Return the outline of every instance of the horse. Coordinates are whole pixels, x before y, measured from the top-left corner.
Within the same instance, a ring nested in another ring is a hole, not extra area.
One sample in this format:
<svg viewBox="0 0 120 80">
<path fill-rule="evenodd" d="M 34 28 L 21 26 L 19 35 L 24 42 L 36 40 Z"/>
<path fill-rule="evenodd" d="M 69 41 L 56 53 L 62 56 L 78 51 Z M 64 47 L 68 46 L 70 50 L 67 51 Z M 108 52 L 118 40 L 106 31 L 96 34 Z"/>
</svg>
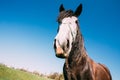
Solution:
<svg viewBox="0 0 120 80">
<path fill-rule="evenodd" d="M 59 15 L 57 19 L 57 21 L 59 25 L 57 32 L 57 34 L 54 40 L 54 48 L 56 55 L 56 57 L 60 58 L 65 59 L 65 62 L 63 67 L 63 71 L 64 79 L 67 80 L 112 80 L 112 78 L 109 69 L 104 65 L 100 63 L 98 63 L 92 60 L 88 55 L 85 48 L 84 44 L 84 40 L 81 32 L 80 31 L 79 23 L 78 18 L 82 11 L 82 4 L 79 5 L 75 11 L 70 10 L 72 9 L 67 10 L 66 11 L 64 7 L 62 3 L 59 8 Z"/>
</svg>

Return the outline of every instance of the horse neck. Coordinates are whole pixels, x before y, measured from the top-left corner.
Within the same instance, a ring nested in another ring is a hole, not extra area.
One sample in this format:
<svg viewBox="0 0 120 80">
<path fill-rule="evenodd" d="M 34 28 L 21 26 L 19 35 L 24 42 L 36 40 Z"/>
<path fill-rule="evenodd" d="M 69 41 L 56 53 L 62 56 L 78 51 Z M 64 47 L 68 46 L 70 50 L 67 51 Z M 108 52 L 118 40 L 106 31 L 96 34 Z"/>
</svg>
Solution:
<svg viewBox="0 0 120 80">
<path fill-rule="evenodd" d="M 78 30 L 78 33 L 77 33 L 75 41 L 73 43 L 71 51 L 68 58 L 66 60 L 67 63 L 70 64 L 82 64 L 80 65 L 84 64 L 85 60 L 86 62 L 86 55 L 87 57 L 86 51 L 84 47 L 84 42 L 81 32 L 80 34 L 80 30 Z"/>
</svg>

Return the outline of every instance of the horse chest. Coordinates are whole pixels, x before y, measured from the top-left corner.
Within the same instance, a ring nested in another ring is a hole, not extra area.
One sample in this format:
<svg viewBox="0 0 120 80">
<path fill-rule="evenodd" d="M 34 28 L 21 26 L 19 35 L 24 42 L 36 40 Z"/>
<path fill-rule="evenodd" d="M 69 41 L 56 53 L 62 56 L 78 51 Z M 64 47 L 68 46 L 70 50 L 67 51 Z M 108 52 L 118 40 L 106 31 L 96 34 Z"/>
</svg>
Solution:
<svg viewBox="0 0 120 80">
<path fill-rule="evenodd" d="M 91 73 L 88 67 L 74 66 L 71 67 L 71 68 L 67 65 L 65 64 L 63 69 L 65 80 L 93 80 L 92 77 Z M 85 68 L 87 69 L 84 69 Z"/>
<path fill-rule="evenodd" d="M 90 69 L 89 64 L 79 65 L 74 65 L 70 67 L 69 65 L 65 63 L 63 70 L 64 74 L 65 80 L 93 80 L 93 79 Z"/>
</svg>

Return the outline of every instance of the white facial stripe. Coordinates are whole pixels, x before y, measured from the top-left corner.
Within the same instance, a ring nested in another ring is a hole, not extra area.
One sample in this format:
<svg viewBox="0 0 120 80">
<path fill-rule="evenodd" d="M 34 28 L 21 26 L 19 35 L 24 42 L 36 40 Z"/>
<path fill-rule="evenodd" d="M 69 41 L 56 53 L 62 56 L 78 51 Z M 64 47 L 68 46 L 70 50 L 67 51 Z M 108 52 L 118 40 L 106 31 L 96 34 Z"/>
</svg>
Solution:
<svg viewBox="0 0 120 80">
<path fill-rule="evenodd" d="M 79 20 L 75 17 L 74 16 L 66 18 L 65 17 L 62 21 L 62 24 L 68 24 L 68 26 L 71 31 L 73 39 L 75 40 L 77 33 L 77 28 L 76 21 Z"/>
<path fill-rule="evenodd" d="M 63 19 L 62 22 L 63 23 L 71 23 L 77 21 L 75 20 L 79 20 L 75 17 L 73 15 L 72 17 L 68 17 Z"/>
<path fill-rule="evenodd" d="M 56 37 L 56 39 L 59 39 L 59 43 L 60 45 L 65 44 L 66 37 L 67 38 L 68 38 L 68 34 L 67 36 L 69 28 L 67 26 L 69 25 L 65 24 L 61 24 L 59 27 L 59 31 Z"/>
<path fill-rule="evenodd" d="M 77 31 L 78 27 L 76 23 L 77 19 L 77 18 L 73 16 L 73 17 L 64 18 L 62 21 L 61 25 L 59 27 L 59 31 L 56 37 L 56 47 L 63 47 L 61 46 L 68 47 L 66 46 L 67 44 L 67 40 L 69 40 L 69 49 L 66 50 L 68 51 L 64 51 L 66 52 L 64 53 L 68 55 L 71 50 L 72 46 L 72 42 L 75 41 L 76 35 L 77 35 Z"/>
</svg>

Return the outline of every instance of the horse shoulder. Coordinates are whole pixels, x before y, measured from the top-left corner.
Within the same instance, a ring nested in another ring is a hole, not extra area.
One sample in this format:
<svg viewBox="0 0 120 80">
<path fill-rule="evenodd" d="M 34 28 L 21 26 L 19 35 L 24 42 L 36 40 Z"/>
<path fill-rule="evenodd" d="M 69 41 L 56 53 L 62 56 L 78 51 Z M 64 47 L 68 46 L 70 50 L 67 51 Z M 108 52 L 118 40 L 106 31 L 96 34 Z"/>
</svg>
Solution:
<svg viewBox="0 0 120 80">
<path fill-rule="evenodd" d="M 110 80 L 112 80 L 112 77 L 108 68 L 106 68 L 108 67 L 103 64 L 99 63 L 98 63 L 104 70 L 106 74 L 109 79 Z"/>
<path fill-rule="evenodd" d="M 98 63 L 96 63 L 94 68 L 95 72 L 94 71 L 95 80 L 112 80 L 110 73 L 108 69 L 105 65 Z"/>
</svg>

